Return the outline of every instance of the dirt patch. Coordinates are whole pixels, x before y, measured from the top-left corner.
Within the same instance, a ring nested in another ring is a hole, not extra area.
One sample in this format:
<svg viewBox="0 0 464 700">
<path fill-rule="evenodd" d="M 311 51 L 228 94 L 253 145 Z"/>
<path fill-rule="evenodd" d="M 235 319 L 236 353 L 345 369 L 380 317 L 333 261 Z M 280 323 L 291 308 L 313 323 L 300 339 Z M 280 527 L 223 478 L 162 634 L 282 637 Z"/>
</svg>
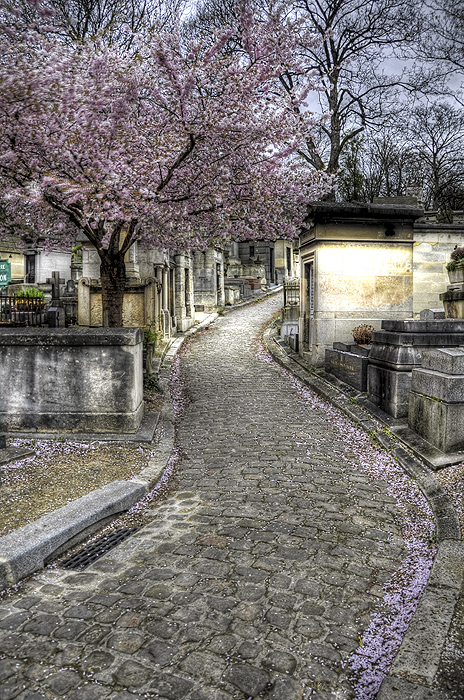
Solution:
<svg viewBox="0 0 464 700">
<path fill-rule="evenodd" d="M 157 438 L 151 443 L 107 442 L 92 441 L 80 443 L 69 440 L 8 440 L 9 446 L 22 446 L 34 449 L 35 455 L 1 467 L 0 504 L 0 537 L 78 498 L 115 480 L 130 479 L 147 466 L 150 459 L 156 452 Z M 161 411 L 163 396 L 152 391 L 145 396 L 145 410 L 150 412 Z"/>
</svg>

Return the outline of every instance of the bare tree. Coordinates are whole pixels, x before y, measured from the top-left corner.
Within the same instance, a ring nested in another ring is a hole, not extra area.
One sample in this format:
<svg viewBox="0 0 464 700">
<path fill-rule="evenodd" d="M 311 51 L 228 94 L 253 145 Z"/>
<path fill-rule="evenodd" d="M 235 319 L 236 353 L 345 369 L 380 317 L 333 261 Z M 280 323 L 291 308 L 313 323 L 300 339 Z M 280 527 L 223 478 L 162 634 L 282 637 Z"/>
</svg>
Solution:
<svg viewBox="0 0 464 700">
<path fill-rule="evenodd" d="M 386 59 L 398 58 L 399 52 L 415 42 L 420 23 L 412 0 L 292 0 L 284 6 L 293 31 L 298 33 L 301 70 L 297 72 L 282 67 L 279 88 L 291 97 L 296 87 L 308 81 L 315 75 L 319 78 L 321 88 L 313 94 L 308 106 L 321 118 L 317 135 L 307 139 L 305 148 L 300 150 L 300 157 L 316 169 L 332 174 L 338 172 L 341 155 L 349 143 L 363 132 L 367 125 L 381 121 L 389 110 L 393 91 L 401 82 L 401 77 L 385 68 Z M 203 0 L 198 7 L 193 23 L 197 30 L 228 25 L 234 12 L 234 0 Z M 274 0 L 247 0 L 265 16 L 272 15 L 276 7 Z"/>
<path fill-rule="evenodd" d="M 425 207 L 435 209 L 444 220 L 449 220 L 454 209 L 462 208 L 464 201 L 464 111 L 446 102 L 429 102 L 401 112 L 388 131 L 375 132 L 368 130 L 361 140 L 356 138 L 341 156 L 338 193 L 340 199 L 351 200 L 372 201 L 374 197 L 383 196 L 387 197 L 405 195 L 409 185 L 422 187 Z"/>
<path fill-rule="evenodd" d="M 428 11 L 424 15 L 424 29 L 422 47 L 422 58 L 427 61 L 440 62 L 448 69 L 453 69 L 460 74 L 464 73 L 464 4 L 458 0 L 429 0 L 424 4 Z"/>
<path fill-rule="evenodd" d="M 421 163 L 424 173 L 424 191 L 426 205 L 438 210 L 446 217 L 447 212 L 453 205 L 452 201 L 458 191 L 462 190 L 464 183 L 464 111 L 460 108 L 456 108 L 445 102 L 441 102 L 419 106 L 415 109 L 409 121 L 406 132 L 409 143 L 417 159 Z"/>
<path fill-rule="evenodd" d="M 377 197 L 393 197 L 405 195 L 409 185 L 423 182 L 425 177 L 423 165 L 411 146 L 403 137 L 400 131 L 393 127 L 387 132 L 383 131 L 379 132 L 367 131 L 362 138 L 356 138 L 349 143 L 340 160 L 340 169 L 337 179 L 337 198 L 347 201 L 356 200 L 370 202 Z"/>
<path fill-rule="evenodd" d="M 302 40 L 300 50 L 308 71 L 318 72 L 324 87 L 317 95 L 321 112 L 328 114 L 327 120 L 321 123 L 319 144 L 307 142 L 307 151 L 301 154 L 315 167 L 333 173 L 337 172 L 341 153 L 349 142 L 360 134 L 368 124 L 378 122 L 388 113 L 392 89 L 398 86 L 401 80 L 400 76 L 387 72 L 385 65 L 386 59 L 395 57 L 397 52 L 415 39 L 416 30 L 414 9 L 408 0 L 294 0 L 294 9 L 306 30 L 305 37 L 318 36 L 318 43 Z M 292 83 L 283 76 L 283 84 L 286 89 L 291 89 Z"/>
</svg>

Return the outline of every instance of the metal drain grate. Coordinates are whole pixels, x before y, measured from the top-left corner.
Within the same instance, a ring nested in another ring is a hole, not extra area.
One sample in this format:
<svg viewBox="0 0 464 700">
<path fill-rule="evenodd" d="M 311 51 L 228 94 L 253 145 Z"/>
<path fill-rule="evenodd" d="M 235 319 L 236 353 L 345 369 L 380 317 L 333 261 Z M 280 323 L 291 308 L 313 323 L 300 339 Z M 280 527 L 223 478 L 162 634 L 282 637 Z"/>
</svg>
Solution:
<svg viewBox="0 0 464 700">
<path fill-rule="evenodd" d="M 82 569 L 86 567 L 102 556 L 140 528 L 135 527 L 130 528 L 121 528 L 99 538 L 97 540 L 65 559 L 59 564 L 60 568 L 73 569 Z"/>
</svg>

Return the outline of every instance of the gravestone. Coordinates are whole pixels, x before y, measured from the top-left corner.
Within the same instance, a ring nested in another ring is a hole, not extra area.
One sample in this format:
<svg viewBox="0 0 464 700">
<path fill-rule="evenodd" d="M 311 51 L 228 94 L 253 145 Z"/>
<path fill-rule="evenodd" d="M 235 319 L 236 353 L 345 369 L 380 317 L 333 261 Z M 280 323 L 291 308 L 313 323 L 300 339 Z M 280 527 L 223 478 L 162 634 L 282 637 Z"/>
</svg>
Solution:
<svg viewBox="0 0 464 700">
<path fill-rule="evenodd" d="M 333 344 L 333 349 L 326 349 L 325 354 L 325 369 L 332 374 L 346 383 L 362 392 L 367 391 L 367 379 L 368 357 L 371 345 L 344 344 L 346 343 L 337 342 Z"/>
<path fill-rule="evenodd" d="M 59 276 L 59 272 L 54 271 L 51 278 L 47 278 L 47 283 L 52 285 L 52 298 L 47 317 L 47 322 L 49 327 L 65 327 L 65 315 L 63 306 L 60 297 L 60 284 L 64 284 L 65 280 Z"/>
<path fill-rule="evenodd" d="M 66 287 L 61 297 L 61 303 L 63 307 L 65 320 L 66 325 L 73 325 L 77 323 L 78 313 L 78 285 L 76 281 L 71 279 L 66 282 Z"/>
</svg>

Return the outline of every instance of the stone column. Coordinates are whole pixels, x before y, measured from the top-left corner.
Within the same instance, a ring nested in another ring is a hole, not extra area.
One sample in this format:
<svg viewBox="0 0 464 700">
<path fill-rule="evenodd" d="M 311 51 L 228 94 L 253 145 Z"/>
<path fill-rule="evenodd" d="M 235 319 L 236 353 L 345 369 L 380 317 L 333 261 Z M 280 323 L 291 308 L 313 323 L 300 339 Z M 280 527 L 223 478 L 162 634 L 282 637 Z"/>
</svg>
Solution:
<svg viewBox="0 0 464 700">
<path fill-rule="evenodd" d="M 91 326 L 91 320 L 90 279 L 85 277 L 81 277 L 78 282 L 78 325 L 85 326 Z"/>
<path fill-rule="evenodd" d="M 126 268 L 126 276 L 128 280 L 134 279 L 135 280 L 140 280 L 140 274 L 139 267 L 137 263 L 137 242 L 135 241 L 129 249 L 126 256 L 125 266 Z"/>
<path fill-rule="evenodd" d="M 163 333 L 166 337 L 170 337 L 171 333 L 171 324 L 169 308 L 169 268 L 165 266 L 162 271 L 162 309 L 161 313 L 162 319 L 162 325 Z"/>
</svg>

